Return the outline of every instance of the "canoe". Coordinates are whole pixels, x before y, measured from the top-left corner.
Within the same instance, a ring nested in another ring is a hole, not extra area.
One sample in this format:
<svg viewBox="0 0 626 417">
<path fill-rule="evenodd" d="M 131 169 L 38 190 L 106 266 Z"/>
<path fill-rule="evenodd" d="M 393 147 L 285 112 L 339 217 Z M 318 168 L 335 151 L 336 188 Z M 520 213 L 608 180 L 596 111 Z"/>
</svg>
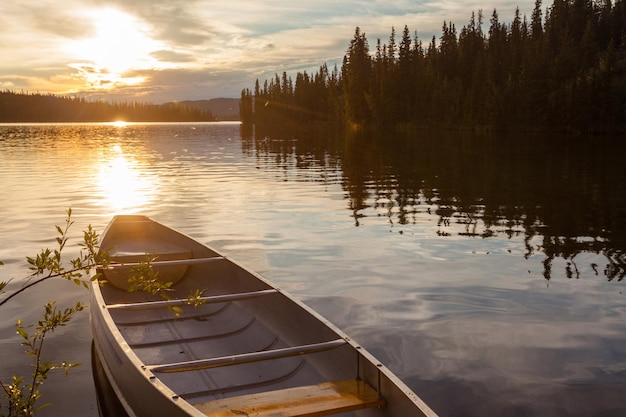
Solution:
<svg viewBox="0 0 626 417">
<path fill-rule="evenodd" d="M 95 359 L 117 400 L 129 416 L 289 417 L 338 415 L 359 416 L 436 417 L 435 413 L 395 375 L 356 342 L 304 304 L 267 280 L 207 246 L 144 216 L 128 215 L 114 217 L 102 235 L 99 248 L 110 251 L 111 264 L 102 271 L 105 284 L 92 286 L 90 312 Z M 172 284 L 165 297 L 142 291 L 129 291 L 128 274 L 146 259 L 146 254 L 152 257 L 151 265 L 158 274 L 158 280 Z M 202 290 L 201 305 L 189 305 L 189 293 Z"/>
</svg>

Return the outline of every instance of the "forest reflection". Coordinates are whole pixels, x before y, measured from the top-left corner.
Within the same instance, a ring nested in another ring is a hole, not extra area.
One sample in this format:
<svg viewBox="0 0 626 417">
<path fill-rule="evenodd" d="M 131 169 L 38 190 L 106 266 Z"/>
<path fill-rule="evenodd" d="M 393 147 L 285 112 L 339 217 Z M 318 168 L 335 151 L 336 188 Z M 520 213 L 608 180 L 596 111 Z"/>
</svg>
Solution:
<svg viewBox="0 0 626 417">
<path fill-rule="evenodd" d="M 565 275 L 569 278 L 580 278 L 576 257 L 582 253 L 594 253 L 606 260 L 605 265 L 594 263 L 589 265 L 597 275 L 603 275 L 609 280 L 622 280 L 626 273 L 626 176 L 622 159 L 626 146 L 619 137 L 546 134 L 509 134 L 457 132 L 383 132 L 369 131 L 347 132 L 325 127 L 292 132 L 253 132 L 242 130 L 244 153 L 256 156 L 260 169 L 307 170 L 322 171 L 322 175 L 298 175 L 299 180 L 339 182 L 346 194 L 347 206 L 357 227 L 368 215 L 387 216 L 391 224 L 416 224 L 436 219 L 436 233 L 443 238 L 450 236 L 484 239 L 521 237 L 524 242 L 526 258 L 539 253 L 543 254 L 543 276 L 550 281 L 554 261 L 559 258 L 565 261 Z"/>
</svg>

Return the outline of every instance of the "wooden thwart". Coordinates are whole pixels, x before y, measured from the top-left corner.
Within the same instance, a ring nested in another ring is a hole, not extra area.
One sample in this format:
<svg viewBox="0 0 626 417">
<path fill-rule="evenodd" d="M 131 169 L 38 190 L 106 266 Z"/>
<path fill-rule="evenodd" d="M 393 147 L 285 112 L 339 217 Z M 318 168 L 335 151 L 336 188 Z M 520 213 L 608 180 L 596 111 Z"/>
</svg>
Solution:
<svg viewBox="0 0 626 417">
<path fill-rule="evenodd" d="M 193 405 L 208 417 L 239 417 L 243 416 L 266 417 L 319 417 L 367 408 L 382 407 L 385 403 L 384 399 L 368 384 L 360 378 L 340 381 L 323 383 L 316 385 L 299 387 L 222 399 Z"/>
<path fill-rule="evenodd" d="M 129 303 L 112 304 L 107 306 L 108 309 L 117 309 L 138 310 L 160 308 L 170 306 L 178 306 L 191 304 L 189 299 L 171 299 L 169 300 L 164 300 Z M 249 299 L 276 293 L 277 289 L 271 289 L 261 290 L 242 293 L 226 294 L 222 295 L 197 297 L 197 300 L 204 304 L 238 301 Z"/>
<path fill-rule="evenodd" d="M 156 373 L 162 373 L 185 372 L 250 363 L 317 353 L 333 349 L 348 344 L 344 339 L 336 339 L 335 340 L 296 346 L 226 356 L 173 363 L 147 366 L 146 369 Z"/>
<path fill-rule="evenodd" d="M 164 261 L 155 260 L 148 263 L 153 267 L 162 266 L 170 266 L 193 265 L 207 263 L 215 261 L 224 260 L 225 258 L 221 256 L 214 256 L 216 257 L 200 258 L 179 259 L 169 260 L 162 260 Z M 139 262 L 121 262 L 117 261 L 119 262 L 114 262 L 108 265 L 107 269 L 115 269 L 134 268 L 139 266 L 143 263 Z M 148 253 L 141 256 L 148 256 Z M 115 261 L 115 257 L 114 255 L 112 260 Z"/>
</svg>

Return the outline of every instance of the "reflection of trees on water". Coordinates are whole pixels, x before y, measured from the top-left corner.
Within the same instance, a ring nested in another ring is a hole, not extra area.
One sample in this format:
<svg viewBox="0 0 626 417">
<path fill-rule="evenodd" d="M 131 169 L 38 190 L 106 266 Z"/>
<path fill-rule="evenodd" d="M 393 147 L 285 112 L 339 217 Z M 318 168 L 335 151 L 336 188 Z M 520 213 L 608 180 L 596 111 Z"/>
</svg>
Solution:
<svg viewBox="0 0 626 417">
<path fill-rule="evenodd" d="M 242 125 L 241 130 L 243 152 L 256 158 L 261 169 L 266 168 L 287 173 L 291 170 L 299 170 L 298 180 L 327 183 L 335 183 L 341 180 L 341 144 L 337 142 L 338 134 L 327 129 L 308 130 L 297 135 L 289 132 L 274 132 L 270 135 L 266 133 L 254 133 L 249 126 Z"/>
<path fill-rule="evenodd" d="M 315 168 L 340 173 L 336 179 L 342 183 L 356 227 L 368 216 L 386 216 L 391 225 L 427 224 L 435 219 L 439 236 L 464 236 L 470 238 L 523 237 L 526 259 L 538 253 L 544 253 L 544 277 L 550 280 L 554 261 L 559 259 L 565 262 L 565 275 L 570 278 L 578 278 L 581 274 L 576 257 L 582 253 L 595 253 L 606 259 L 606 265 L 588 264 L 597 275 L 604 275 L 610 280 L 622 280 L 626 274 L 626 170 L 621 164 L 626 146 L 615 138 L 595 137 L 565 137 L 530 134 L 506 137 L 453 132 L 443 133 L 388 133 L 356 132 L 344 134 L 322 130 L 288 135 L 244 135 L 244 146 L 247 152 L 262 155 L 267 164 L 280 164 L 297 169 Z"/>
</svg>

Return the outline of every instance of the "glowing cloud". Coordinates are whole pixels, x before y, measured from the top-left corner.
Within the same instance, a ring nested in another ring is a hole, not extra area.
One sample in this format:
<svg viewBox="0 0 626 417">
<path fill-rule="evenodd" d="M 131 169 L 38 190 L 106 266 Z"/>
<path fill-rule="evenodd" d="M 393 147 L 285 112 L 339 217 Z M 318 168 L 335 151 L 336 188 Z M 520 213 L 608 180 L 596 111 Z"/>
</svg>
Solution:
<svg viewBox="0 0 626 417">
<path fill-rule="evenodd" d="M 135 17 L 112 8 L 107 8 L 94 11 L 85 12 L 85 19 L 90 22 L 93 29 L 90 37 L 74 41 L 68 44 L 67 49 L 79 62 L 70 64 L 77 72 L 75 76 L 84 80 L 91 88 L 111 88 L 121 85 L 134 85 L 143 82 L 146 78 L 139 77 L 125 76 L 130 70 L 159 68 L 160 64 L 152 55 L 153 51 L 163 50 L 164 46 L 150 37 L 150 27 Z"/>
</svg>

